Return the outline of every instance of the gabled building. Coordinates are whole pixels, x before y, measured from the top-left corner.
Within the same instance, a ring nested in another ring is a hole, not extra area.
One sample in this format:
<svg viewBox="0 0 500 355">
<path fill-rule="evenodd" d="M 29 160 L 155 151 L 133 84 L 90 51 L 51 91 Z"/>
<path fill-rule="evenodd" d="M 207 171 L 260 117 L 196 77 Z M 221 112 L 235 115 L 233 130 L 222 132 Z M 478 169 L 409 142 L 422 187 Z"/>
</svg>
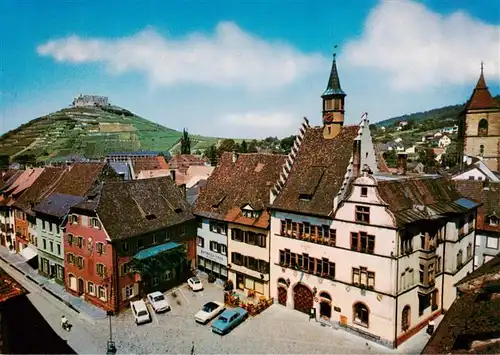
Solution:
<svg viewBox="0 0 500 355">
<path fill-rule="evenodd" d="M 235 288 L 245 292 L 254 291 L 258 294 L 269 298 L 269 257 L 270 239 L 269 230 L 270 216 L 267 211 L 270 188 L 279 177 L 286 159 L 284 155 L 258 153 L 239 154 L 235 153 L 223 153 L 217 166 L 208 180 L 196 202 L 194 212 L 199 219 L 198 230 L 197 263 L 198 269 L 209 274 L 213 274 L 220 279 L 232 281 Z"/>
<path fill-rule="evenodd" d="M 38 245 L 37 249 L 38 253 L 38 273 L 49 278 L 54 278 L 56 282 L 64 284 L 64 231 L 67 221 L 67 215 L 71 207 L 83 201 L 85 197 L 54 193 L 48 196 L 35 206 L 32 210 L 36 215 L 36 224 Z"/>
<path fill-rule="evenodd" d="M 2 193 L 2 203 L 6 212 L 6 214 L 11 216 L 13 230 L 12 234 L 7 234 L 6 238 L 7 240 L 7 247 L 13 252 L 19 252 L 26 243 L 20 246 L 17 244 L 18 236 L 28 236 L 29 228 L 26 219 L 26 215 L 21 211 L 15 212 L 13 206 L 17 200 L 37 179 L 41 175 L 44 170 L 43 168 L 36 168 L 32 169 L 27 169 L 22 171 L 8 187 L 6 186 Z"/>
<path fill-rule="evenodd" d="M 422 354 L 500 354 L 500 325 L 499 321 L 500 317 L 500 256 L 497 256 L 474 271 L 456 284 L 459 296 L 448 311 L 423 350 Z"/>
<path fill-rule="evenodd" d="M 36 257 L 37 240 L 36 229 L 36 218 L 32 208 L 50 193 L 54 187 L 61 179 L 65 172 L 65 168 L 59 167 L 46 167 L 43 171 L 33 183 L 23 193 L 12 206 L 15 217 L 16 239 L 16 251 L 21 253 L 25 258 L 30 259 Z M 28 251 L 28 244 L 30 247 Z"/>
<path fill-rule="evenodd" d="M 423 327 L 428 321 L 449 308 L 455 297 L 454 284 L 472 270 L 475 218 L 478 204 L 463 198 L 453 187 L 450 181 L 436 175 L 407 176 L 406 153 L 399 154 L 397 174 L 390 174 L 380 171 L 365 113 L 359 126 L 346 126 L 343 121 L 345 93 L 341 90 L 335 59 L 326 91 L 323 97 L 323 127 L 310 127 L 307 120 L 303 125 L 291 155 L 278 182 L 271 192 L 271 251 L 271 295 L 280 304 L 311 315 L 319 321 L 335 326 L 391 347 L 396 347 Z"/>
<path fill-rule="evenodd" d="M 102 184 L 88 194 L 85 200 L 71 207 L 64 235 L 65 270 L 65 286 L 67 290 L 106 310 L 117 312 L 127 306 L 131 300 L 153 291 L 161 291 L 183 282 L 194 266 L 196 253 L 196 223 L 190 207 L 181 192 L 167 176 L 166 178 L 135 180 Z"/>
<path fill-rule="evenodd" d="M 452 180 L 481 180 L 486 181 L 499 182 L 500 180 L 498 176 L 486 166 L 484 162 L 477 158 L 468 157 L 464 157 L 464 164 L 448 171 L 446 173 L 451 176 Z"/>
<path fill-rule="evenodd" d="M 454 183 L 457 190 L 464 196 L 481 204 L 478 210 L 476 233 L 474 253 L 474 267 L 478 267 L 487 262 L 500 253 L 500 182 L 469 180 L 455 180 Z"/>
<path fill-rule="evenodd" d="M 458 140 L 460 141 L 462 150 L 464 156 L 480 157 L 491 171 L 500 171 L 500 105 L 492 96 L 487 86 L 483 73 L 483 67 L 481 63 L 481 71 L 480 76 L 471 96 L 459 118 Z"/>
<path fill-rule="evenodd" d="M 9 194 L 5 193 L 4 191 L 15 183 L 20 176 L 24 172 L 20 170 L 9 169 L 9 173 L 5 173 L 2 177 L 2 184 L 0 187 L 0 218 L 1 240 L 1 246 L 8 247 L 13 250 L 12 236 L 14 233 L 14 217 L 11 209 L 9 203 L 11 203 Z M 7 234 L 8 236 L 9 242 L 7 242 Z"/>
</svg>

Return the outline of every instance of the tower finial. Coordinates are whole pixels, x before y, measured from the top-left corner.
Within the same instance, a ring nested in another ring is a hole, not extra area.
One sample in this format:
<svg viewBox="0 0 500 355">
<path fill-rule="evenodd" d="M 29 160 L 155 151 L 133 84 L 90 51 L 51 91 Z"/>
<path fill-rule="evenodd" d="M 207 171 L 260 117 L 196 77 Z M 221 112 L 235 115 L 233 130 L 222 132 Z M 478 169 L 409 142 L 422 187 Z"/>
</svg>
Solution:
<svg viewBox="0 0 500 355">
<path fill-rule="evenodd" d="M 333 50 L 334 48 L 333 55 L 334 61 L 336 58 L 336 53 L 337 55 L 336 50 L 338 47 L 338 45 L 334 45 Z"/>
<path fill-rule="evenodd" d="M 481 62 L 481 76 L 483 73 L 483 69 L 484 65 L 482 64 L 484 64 L 482 60 Z"/>
</svg>

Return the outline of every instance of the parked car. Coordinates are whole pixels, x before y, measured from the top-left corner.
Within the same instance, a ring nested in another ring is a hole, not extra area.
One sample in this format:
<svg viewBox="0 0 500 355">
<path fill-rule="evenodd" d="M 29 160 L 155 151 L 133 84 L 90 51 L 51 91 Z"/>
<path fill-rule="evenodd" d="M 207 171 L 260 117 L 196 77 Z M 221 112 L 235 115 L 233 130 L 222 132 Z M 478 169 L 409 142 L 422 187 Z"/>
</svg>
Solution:
<svg viewBox="0 0 500 355">
<path fill-rule="evenodd" d="M 168 302 L 162 293 L 157 291 L 158 292 L 154 292 L 147 295 L 147 299 L 148 299 L 153 309 L 156 313 L 165 312 L 170 310 L 170 306 Z"/>
<path fill-rule="evenodd" d="M 221 314 L 217 320 L 212 323 L 212 332 L 222 335 L 226 334 L 236 327 L 236 326 L 244 321 L 248 316 L 248 312 L 242 308 L 238 308 L 226 310 Z"/>
<path fill-rule="evenodd" d="M 151 316 L 145 302 L 143 300 L 139 300 L 137 301 L 131 302 L 131 307 L 133 315 L 135 319 L 135 322 L 137 325 L 149 322 L 151 321 Z"/>
<path fill-rule="evenodd" d="M 199 278 L 197 277 L 192 277 L 187 280 L 188 286 L 194 291 L 199 291 L 203 290 L 203 284 Z"/>
<path fill-rule="evenodd" d="M 208 323 L 211 320 L 225 310 L 224 305 L 223 303 L 217 302 L 207 302 L 202 308 L 202 309 L 195 314 L 195 321 L 204 324 Z"/>
</svg>

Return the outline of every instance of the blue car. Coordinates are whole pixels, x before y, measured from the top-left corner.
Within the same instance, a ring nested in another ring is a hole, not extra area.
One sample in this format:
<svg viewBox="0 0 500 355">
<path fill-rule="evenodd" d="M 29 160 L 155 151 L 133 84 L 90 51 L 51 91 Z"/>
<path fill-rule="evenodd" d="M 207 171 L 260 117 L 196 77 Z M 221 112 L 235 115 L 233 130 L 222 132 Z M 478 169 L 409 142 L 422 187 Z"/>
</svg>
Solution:
<svg viewBox="0 0 500 355">
<path fill-rule="evenodd" d="M 248 312 L 241 308 L 232 309 L 226 310 L 219 316 L 219 318 L 212 323 L 212 332 L 222 335 L 226 334 L 234 328 L 239 324 L 243 322 L 248 316 Z"/>
</svg>

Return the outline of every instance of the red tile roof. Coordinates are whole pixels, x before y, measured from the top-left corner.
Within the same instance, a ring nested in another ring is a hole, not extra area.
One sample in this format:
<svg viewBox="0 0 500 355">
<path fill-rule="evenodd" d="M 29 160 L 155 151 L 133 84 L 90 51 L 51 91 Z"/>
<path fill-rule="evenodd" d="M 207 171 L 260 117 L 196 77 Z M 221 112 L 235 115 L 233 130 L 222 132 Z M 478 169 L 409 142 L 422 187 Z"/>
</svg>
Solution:
<svg viewBox="0 0 500 355">
<path fill-rule="evenodd" d="M 466 105 L 466 109 L 471 110 L 498 108 L 499 106 L 498 102 L 493 98 L 486 84 L 482 71 L 481 74 L 474 90 L 467 104 Z"/>
<path fill-rule="evenodd" d="M 121 239 L 141 235 L 195 219 L 191 207 L 182 194 L 181 190 L 175 185 L 169 177 L 158 178 L 104 183 L 95 199 L 96 210 L 108 234 L 111 239 Z M 89 207 L 88 201 L 75 205 L 75 209 Z"/>
<path fill-rule="evenodd" d="M 28 292 L 16 281 L 2 269 L 0 267 L 0 302 L 4 302 L 11 298 L 19 296 Z"/>
<path fill-rule="evenodd" d="M 307 128 L 304 137 L 285 185 L 271 207 L 276 209 L 329 217 L 332 211 L 334 200 L 342 186 L 353 151 L 353 143 L 358 134 L 359 126 L 345 126 L 334 139 L 324 139 L 322 127 Z M 301 194 L 311 195 L 310 199 L 300 199 Z"/>
<path fill-rule="evenodd" d="M 204 158 L 195 155 L 189 154 L 178 154 L 173 157 L 170 160 L 168 164 L 169 164 L 170 169 L 186 169 L 190 166 L 195 165 L 205 165 L 206 161 Z"/>
<path fill-rule="evenodd" d="M 65 173 L 65 168 L 61 167 L 46 167 L 31 186 L 26 189 L 14 204 L 14 206 L 27 212 L 29 210 L 49 195 L 54 188 L 54 185 L 58 183 Z"/>
<path fill-rule="evenodd" d="M 500 218 L 500 182 L 488 182 L 473 180 L 455 180 L 454 184 L 457 190 L 464 196 L 476 202 L 482 203 L 478 210 L 476 228 L 479 230 L 483 230 L 500 232 L 500 226 L 491 226 L 485 223 L 486 217 L 491 215 L 495 215 Z"/>
<path fill-rule="evenodd" d="M 201 191 L 194 208 L 194 213 L 204 217 L 267 228 L 269 221 L 269 215 L 264 211 L 269 202 L 270 191 L 279 177 L 286 159 L 285 155 L 259 153 L 239 154 L 235 163 L 233 163 L 233 154 L 225 152 L 221 157 L 217 166 L 207 181 L 206 185 Z M 255 210 L 263 212 L 258 219 L 243 217 L 241 208 L 248 204 Z"/>
<path fill-rule="evenodd" d="M 106 163 L 74 163 L 67 170 L 65 174 L 54 189 L 54 193 L 78 196 L 84 196 L 97 185 L 98 181 L 115 181 L 119 180 L 119 177 L 113 169 Z"/>
<path fill-rule="evenodd" d="M 135 174 L 139 174 L 142 170 L 154 170 L 169 169 L 169 166 L 165 160 L 164 156 L 157 156 L 153 157 L 146 157 L 134 159 L 132 163 Z"/>
</svg>

